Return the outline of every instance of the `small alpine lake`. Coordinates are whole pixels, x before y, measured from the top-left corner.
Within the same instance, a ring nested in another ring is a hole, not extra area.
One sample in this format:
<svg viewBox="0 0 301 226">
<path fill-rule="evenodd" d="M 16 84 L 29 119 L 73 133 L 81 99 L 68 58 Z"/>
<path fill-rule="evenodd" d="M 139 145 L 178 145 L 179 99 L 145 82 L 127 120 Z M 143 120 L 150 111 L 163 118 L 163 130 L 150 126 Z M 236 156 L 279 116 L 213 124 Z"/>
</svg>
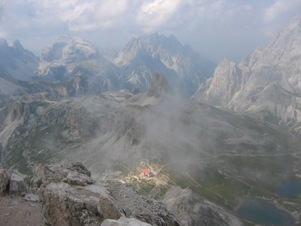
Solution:
<svg viewBox="0 0 301 226">
<path fill-rule="evenodd" d="M 279 197 L 286 198 L 294 198 L 301 197 L 301 181 L 288 181 L 286 182 L 275 190 L 275 192 Z"/>
<path fill-rule="evenodd" d="M 269 225 L 274 225 L 285 226 L 290 225 L 290 226 L 294 225 L 295 220 L 294 219 L 290 214 L 283 210 L 277 207 L 270 201 L 258 198 L 246 198 L 242 203 L 238 209 L 238 214 L 240 217 L 252 222 L 256 224 Z"/>
</svg>

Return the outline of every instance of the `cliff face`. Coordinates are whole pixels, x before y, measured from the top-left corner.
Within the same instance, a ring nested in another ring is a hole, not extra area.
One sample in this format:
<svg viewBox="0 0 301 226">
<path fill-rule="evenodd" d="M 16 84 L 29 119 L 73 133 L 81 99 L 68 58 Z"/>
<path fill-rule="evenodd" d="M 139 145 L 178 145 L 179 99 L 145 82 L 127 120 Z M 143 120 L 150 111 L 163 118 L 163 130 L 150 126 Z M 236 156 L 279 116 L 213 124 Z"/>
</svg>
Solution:
<svg viewBox="0 0 301 226">
<path fill-rule="evenodd" d="M 161 35 L 157 33 L 146 35 L 137 38 L 133 38 L 117 56 L 112 62 L 120 69 L 123 75 L 122 79 L 128 87 L 133 87 L 144 91 L 147 90 L 150 85 L 152 74 L 156 72 L 165 74 L 167 80 L 174 88 L 185 95 L 190 96 L 194 93 L 200 84 L 202 82 L 210 76 L 214 68 L 214 64 L 194 51 L 188 46 L 183 46 L 173 35 L 167 36 Z"/>
<path fill-rule="evenodd" d="M 232 62 L 226 61 L 221 62 L 216 69 L 213 77 L 200 87 L 194 97 L 199 100 L 213 105 L 234 110 L 240 112 L 265 112 L 266 115 L 271 115 L 276 117 L 288 124 L 291 122 L 295 124 L 301 121 L 300 103 L 301 89 L 300 75 L 301 71 L 300 64 L 301 66 L 301 19 L 296 19 L 283 29 L 274 40 L 265 48 L 261 50 L 256 50 L 253 54 L 243 59 L 238 65 Z M 295 128 L 299 131 L 299 127 Z"/>
</svg>

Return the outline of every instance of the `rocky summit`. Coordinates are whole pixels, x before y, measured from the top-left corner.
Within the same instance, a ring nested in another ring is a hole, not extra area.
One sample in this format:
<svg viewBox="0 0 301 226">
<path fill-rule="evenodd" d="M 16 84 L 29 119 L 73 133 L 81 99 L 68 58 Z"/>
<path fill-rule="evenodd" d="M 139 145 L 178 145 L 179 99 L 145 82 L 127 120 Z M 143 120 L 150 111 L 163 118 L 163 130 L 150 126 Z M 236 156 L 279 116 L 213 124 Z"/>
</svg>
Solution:
<svg viewBox="0 0 301 226">
<path fill-rule="evenodd" d="M 301 47 L 301 18 L 297 18 L 280 31 L 277 36 L 266 48 L 254 50 L 254 53 L 244 58 L 239 64 L 225 60 L 220 63 L 215 70 L 213 77 L 208 79 L 205 83 L 201 85 L 198 91 L 194 96 L 194 98 L 206 103 L 240 112 L 261 113 L 266 117 L 275 117 L 284 124 L 292 126 L 296 130 L 300 131 L 299 124 L 301 119 L 299 107 L 300 103 L 300 94 L 301 88 L 300 83 Z"/>
<path fill-rule="evenodd" d="M 213 71 L 214 67 L 213 63 L 204 57 L 193 51 L 191 47 L 182 45 L 174 35 L 166 36 L 155 33 L 135 38 L 133 38 L 119 54 L 113 59 L 113 63 L 119 68 L 125 77 L 127 86 L 138 88 L 144 92 L 150 86 L 151 77 L 154 72 L 163 73 L 170 84 L 176 89 L 187 96 L 191 96 L 195 92 L 199 85 L 209 77 Z"/>
</svg>

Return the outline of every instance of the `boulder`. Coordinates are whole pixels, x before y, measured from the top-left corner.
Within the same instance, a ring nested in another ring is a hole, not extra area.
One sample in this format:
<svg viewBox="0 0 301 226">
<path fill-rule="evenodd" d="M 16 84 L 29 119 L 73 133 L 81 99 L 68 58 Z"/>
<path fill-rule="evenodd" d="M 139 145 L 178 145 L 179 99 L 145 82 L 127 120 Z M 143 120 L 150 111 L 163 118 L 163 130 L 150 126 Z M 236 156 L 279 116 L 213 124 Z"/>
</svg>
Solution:
<svg viewBox="0 0 301 226">
<path fill-rule="evenodd" d="M 92 184 L 96 182 L 90 177 L 85 174 L 80 173 L 77 171 L 70 171 L 67 176 L 66 179 L 64 177 L 64 181 L 68 183 L 69 184 L 75 185 L 84 186 L 88 184 Z"/>
<path fill-rule="evenodd" d="M 9 186 L 9 174 L 6 170 L 2 169 L 0 169 L 0 195 L 2 195 L 7 192 L 8 192 Z"/>
<path fill-rule="evenodd" d="M 13 194 L 23 194 L 30 193 L 30 177 L 15 170 L 14 170 L 11 175 L 10 177 L 9 188 L 9 192 Z"/>
<path fill-rule="evenodd" d="M 99 197 L 99 201 L 97 205 L 98 211 L 103 218 L 106 219 L 118 219 L 122 216 L 122 212 L 117 206 L 114 200 L 108 195 L 102 195 Z"/>
<path fill-rule="evenodd" d="M 69 184 L 75 185 L 79 185 L 84 186 L 88 184 L 93 184 L 95 181 L 91 177 L 91 173 L 82 163 L 78 162 L 76 163 L 71 163 L 60 165 L 39 165 L 34 171 L 34 175 L 31 180 L 31 185 L 34 190 L 38 190 L 41 186 L 45 186 L 52 182 L 56 183 L 65 182 Z"/>
<path fill-rule="evenodd" d="M 39 202 L 39 196 L 35 194 L 26 194 L 24 197 L 24 198 L 26 201 L 35 202 Z"/>
<path fill-rule="evenodd" d="M 160 226 L 178 226 L 180 225 L 176 218 L 169 212 L 166 209 L 163 204 L 155 200 L 138 194 L 131 186 L 114 181 L 95 182 L 89 175 L 90 175 L 81 164 L 77 164 L 70 167 L 58 166 L 41 167 L 44 169 L 43 178 L 43 185 L 39 189 L 39 197 L 42 203 L 42 210 L 45 224 L 53 226 L 63 226 L 71 225 L 75 226 L 86 225 L 84 226 L 100 225 L 104 220 L 109 219 L 113 221 L 105 221 L 110 225 L 114 225 L 115 219 L 118 225 L 138 225 L 145 226 L 149 224 Z M 121 217 L 129 217 L 138 219 L 137 221 L 127 220 Z"/>
<path fill-rule="evenodd" d="M 193 193 L 190 189 L 182 189 L 181 187 L 173 186 L 168 190 L 164 196 L 163 202 L 166 206 L 168 210 L 172 213 L 178 218 L 182 225 L 187 226 L 209 226 L 213 225 L 234 226 L 239 226 L 243 224 L 235 217 L 223 209 Z"/>
<path fill-rule="evenodd" d="M 100 225 L 102 219 L 97 207 L 99 201 L 99 197 L 101 192 L 96 192 L 96 189 L 91 189 L 92 191 L 85 187 L 79 188 L 63 182 L 59 183 L 52 182 L 46 186 L 40 189 L 40 194 L 39 196 L 42 203 L 42 211 L 45 225 L 58 226 L 67 226 L 71 225 L 75 226 L 79 226 L 86 225 L 84 226 Z M 102 189 L 99 186 L 98 190 Z M 94 186 L 93 184 L 88 186 Z"/>
<path fill-rule="evenodd" d="M 102 213 L 99 213 L 98 206 L 100 196 L 108 196 L 105 188 L 98 183 L 95 184 L 95 181 L 90 177 L 91 175 L 90 171 L 80 163 L 72 163 L 64 165 L 59 165 L 39 166 L 31 182 L 37 186 L 36 190 L 39 191 L 39 197 L 42 203 L 42 211 L 45 224 L 55 226 L 73 225 L 78 226 L 83 225 L 87 226 L 100 225 L 103 218 Z"/>
</svg>

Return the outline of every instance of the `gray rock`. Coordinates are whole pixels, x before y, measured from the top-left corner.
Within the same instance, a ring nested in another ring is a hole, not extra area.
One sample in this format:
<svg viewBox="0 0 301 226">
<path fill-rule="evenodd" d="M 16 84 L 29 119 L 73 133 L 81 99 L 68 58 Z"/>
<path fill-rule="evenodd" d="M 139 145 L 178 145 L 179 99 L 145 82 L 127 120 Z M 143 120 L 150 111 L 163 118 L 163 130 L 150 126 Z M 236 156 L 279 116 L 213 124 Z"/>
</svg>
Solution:
<svg viewBox="0 0 301 226">
<path fill-rule="evenodd" d="M 10 177 L 9 191 L 10 193 L 21 194 L 25 194 L 30 192 L 30 177 L 17 171 L 13 171 Z"/>
<path fill-rule="evenodd" d="M 98 211 L 103 218 L 108 219 L 118 219 L 122 216 L 121 214 L 121 210 L 119 210 L 115 202 L 112 198 L 107 195 L 101 195 L 99 199 L 99 202 L 97 206 L 98 210 Z"/>
<path fill-rule="evenodd" d="M 117 220 L 121 217 L 125 215 L 153 225 L 164 226 L 176 226 L 180 225 L 175 217 L 167 211 L 163 204 L 152 199 L 139 195 L 131 186 L 112 181 L 102 182 L 97 182 L 90 184 L 74 183 L 90 177 L 85 174 L 80 172 L 74 168 L 67 169 L 62 166 L 49 166 L 44 168 L 53 173 L 47 182 L 47 175 L 46 182 L 39 190 L 39 196 L 42 203 L 42 210 L 45 224 L 54 226 L 75 225 L 87 225 L 85 226 L 99 225 L 105 219 Z M 68 175 L 72 173 L 72 183 L 68 183 Z M 61 181 L 53 181 L 53 178 L 57 179 L 61 177 Z M 127 226 L 127 221 L 119 221 Z M 134 225 L 135 221 L 129 221 L 130 225 Z M 63 177 L 64 173 L 67 173 L 67 177 Z M 58 172 L 58 177 L 54 174 Z M 138 225 L 148 225 L 139 223 Z M 111 224 L 115 223 L 112 220 Z"/>
<path fill-rule="evenodd" d="M 131 186 L 115 181 L 107 181 L 105 186 L 114 200 L 118 208 L 122 210 L 124 214 L 128 213 L 128 215 L 144 222 L 146 222 L 152 225 L 165 226 L 174 226 L 181 225 L 173 214 L 170 213 L 162 203 L 151 198 L 146 197 L 138 194 Z"/>
<path fill-rule="evenodd" d="M 89 176 L 88 176 L 85 174 L 80 173 L 76 171 L 70 171 L 68 174 L 66 179 L 64 179 L 64 181 L 72 185 L 86 186 L 88 184 L 92 184 L 96 182 Z"/>
<path fill-rule="evenodd" d="M 91 176 L 91 172 L 81 163 L 69 163 L 71 164 L 59 165 L 39 165 L 35 170 L 33 178 L 31 179 L 31 183 L 32 187 L 37 189 L 41 186 L 45 186 L 50 183 L 53 182 L 57 183 L 61 182 L 65 182 L 69 184 L 74 185 L 84 186 L 86 185 L 95 183 L 95 181 L 89 176 Z"/>
<path fill-rule="evenodd" d="M 0 169 L 0 195 L 1 195 L 6 192 L 8 192 L 9 186 L 9 173 L 4 169 Z"/>
<path fill-rule="evenodd" d="M 184 226 L 209 226 L 213 225 L 234 226 L 238 226 L 242 225 L 240 221 L 235 217 L 227 212 L 223 209 L 210 202 L 203 199 L 199 196 L 195 194 L 189 189 L 183 189 L 179 187 L 174 186 L 169 189 L 166 193 L 164 197 L 163 202 L 166 206 L 168 210 L 174 214 L 180 221 Z"/>
<path fill-rule="evenodd" d="M 71 170 L 72 171 L 79 172 L 77 173 L 83 174 L 89 177 L 91 177 L 91 172 L 82 164 L 84 163 L 78 162 L 74 163 L 71 163 L 68 167 L 67 165 L 67 169 Z"/>
<path fill-rule="evenodd" d="M 26 201 L 35 202 L 39 202 L 39 196 L 34 194 L 26 194 L 24 197 L 24 198 Z"/>
<path fill-rule="evenodd" d="M 150 224 L 143 222 L 140 221 L 134 218 L 130 218 L 122 217 L 118 220 L 114 220 L 108 219 L 104 220 L 101 226 L 151 226 Z"/>
<path fill-rule="evenodd" d="M 102 219 L 98 211 L 97 207 L 99 200 L 99 195 L 101 194 L 94 193 L 85 189 L 87 187 L 82 187 L 78 188 L 73 186 L 66 183 L 53 183 L 48 184 L 45 188 L 41 188 L 39 197 L 42 202 L 42 211 L 44 219 L 45 224 L 55 226 L 62 226 L 73 225 L 77 226 L 86 225 L 84 226 L 100 225 Z"/>
</svg>

